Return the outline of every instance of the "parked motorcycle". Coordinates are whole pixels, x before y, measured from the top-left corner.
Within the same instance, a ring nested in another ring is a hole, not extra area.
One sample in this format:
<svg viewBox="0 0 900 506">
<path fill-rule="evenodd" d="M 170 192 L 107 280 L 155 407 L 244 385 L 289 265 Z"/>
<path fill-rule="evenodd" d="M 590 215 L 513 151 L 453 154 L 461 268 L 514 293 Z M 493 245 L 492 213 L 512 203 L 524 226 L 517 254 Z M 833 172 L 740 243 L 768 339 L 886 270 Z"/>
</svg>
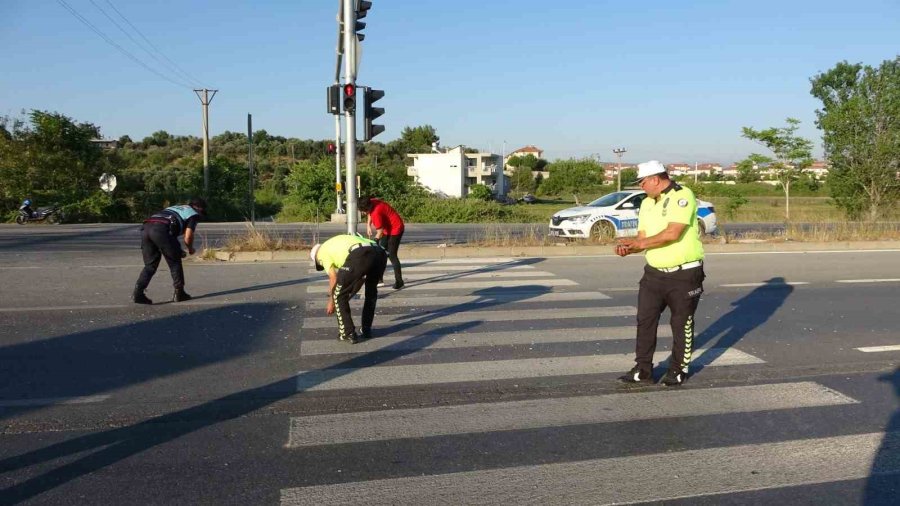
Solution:
<svg viewBox="0 0 900 506">
<path fill-rule="evenodd" d="M 60 207 L 56 205 L 44 208 L 38 208 L 36 211 L 31 209 L 30 202 L 26 200 L 19 209 L 19 213 L 15 220 L 17 224 L 22 225 L 31 222 L 47 221 L 48 223 L 55 224 L 60 222 Z"/>
</svg>

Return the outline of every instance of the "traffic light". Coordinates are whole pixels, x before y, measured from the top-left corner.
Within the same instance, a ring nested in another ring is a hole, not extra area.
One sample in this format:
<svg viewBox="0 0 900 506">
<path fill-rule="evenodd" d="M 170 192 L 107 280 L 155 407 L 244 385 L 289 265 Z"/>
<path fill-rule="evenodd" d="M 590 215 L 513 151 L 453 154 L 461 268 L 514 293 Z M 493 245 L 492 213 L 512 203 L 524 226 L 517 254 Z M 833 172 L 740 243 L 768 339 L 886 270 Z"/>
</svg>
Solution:
<svg viewBox="0 0 900 506">
<path fill-rule="evenodd" d="M 354 84 L 345 84 L 343 87 L 343 97 L 344 111 L 352 114 L 355 112 L 356 102 L 356 88 Z"/>
<path fill-rule="evenodd" d="M 373 124 L 372 121 L 384 114 L 384 108 L 373 107 L 374 103 L 384 97 L 385 93 L 383 90 L 378 90 L 366 87 L 364 91 L 364 141 L 370 141 L 372 138 L 385 131 L 385 126 Z"/>
<path fill-rule="evenodd" d="M 333 114 L 340 114 L 340 106 L 341 86 L 338 84 L 328 86 L 327 91 L 327 101 L 328 113 Z"/>
<path fill-rule="evenodd" d="M 365 18 L 369 9 L 371 8 L 372 2 L 365 0 L 356 0 L 355 20 L 354 33 L 359 41 L 362 42 L 365 38 L 365 34 L 359 32 L 365 28 L 366 24 L 358 20 Z"/>
</svg>

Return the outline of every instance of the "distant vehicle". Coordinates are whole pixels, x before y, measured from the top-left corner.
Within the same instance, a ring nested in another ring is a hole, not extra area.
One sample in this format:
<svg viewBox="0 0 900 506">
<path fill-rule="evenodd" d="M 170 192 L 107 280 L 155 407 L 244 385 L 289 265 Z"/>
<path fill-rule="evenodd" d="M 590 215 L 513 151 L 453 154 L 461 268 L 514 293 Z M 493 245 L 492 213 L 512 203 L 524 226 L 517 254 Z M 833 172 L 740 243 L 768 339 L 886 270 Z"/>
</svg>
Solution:
<svg viewBox="0 0 900 506">
<path fill-rule="evenodd" d="M 628 237 L 637 235 L 638 219 L 638 212 L 646 193 L 641 190 L 627 190 L 608 194 L 584 206 L 568 208 L 553 214 L 549 226 L 549 237 L 588 238 L 598 240 L 610 240 L 617 237 Z M 715 233 L 717 229 L 717 221 L 713 204 L 698 199 L 698 224 L 701 235 Z"/>
<path fill-rule="evenodd" d="M 29 222 L 46 221 L 53 224 L 59 223 L 60 219 L 60 210 L 59 206 L 55 205 L 45 208 L 40 208 L 34 211 L 31 207 L 32 203 L 30 199 L 26 199 L 20 207 L 19 212 L 15 220 L 18 225 L 23 225 Z"/>
<path fill-rule="evenodd" d="M 536 203 L 538 199 L 532 194 L 531 193 L 527 193 L 521 199 L 523 203 L 530 204 Z"/>
</svg>

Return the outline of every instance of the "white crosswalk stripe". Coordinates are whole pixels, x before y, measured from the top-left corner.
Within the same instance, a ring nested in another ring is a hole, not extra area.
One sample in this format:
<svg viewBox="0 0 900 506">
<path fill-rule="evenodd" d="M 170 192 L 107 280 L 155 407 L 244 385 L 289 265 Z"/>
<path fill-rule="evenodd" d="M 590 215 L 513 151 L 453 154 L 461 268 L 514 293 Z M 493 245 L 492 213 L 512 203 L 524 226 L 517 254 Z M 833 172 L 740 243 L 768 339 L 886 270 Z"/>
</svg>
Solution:
<svg viewBox="0 0 900 506">
<path fill-rule="evenodd" d="M 611 298 L 607 294 L 596 292 L 557 292 L 543 293 L 505 291 L 481 295 L 458 295 L 403 297 L 399 296 L 379 296 L 377 305 L 379 309 L 400 307 L 413 308 L 428 306 L 436 306 L 445 307 L 468 305 L 490 305 L 514 302 L 538 302 L 542 303 L 553 302 L 589 301 L 607 300 Z M 307 301 L 306 306 L 308 310 L 324 310 L 328 302 L 320 299 Z M 351 300 L 351 307 L 362 306 L 364 299 L 361 294 Z"/>
<path fill-rule="evenodd" d="M 303 341 L 301 349 L 303 356 L 350 353 L 365 353 L 390 350 L 396 351 L 404 350 L 445 349 L 476 347 L 494 347 L 498 346 L 588 342 L 626 339 L 633 340 L 635 336 L 635 326 L 620 326 L 616 327 L 547 329 L 539 332 L 506 331 L 488 332 L 464 332 L 445 334 L 390 335 L 367 340 L 352 346 L 333 338 Z M 667 326 L 660 326 L 657 333 L 661 337 L 671 337 L 671 328 Z"/>
<path fill-rule="evenodd" d="M 326 302 L 313 297 L 307 303 L 301 335 L 301 356 L 319 365 L 297 372 L 297 392 L 322 392 L 315 395 L 390 398 L 392 392 L 425 396 L 458 383 L 465 392 L 524 382 L 531 384 L 590 385 L 613 379 L 633 366 L 635 327 L 610 318 L 635 316 L 633 304 L 634 294 L 618 294 L 615 302 L 605 293 L 566 289 L 578 284 L 516 263 L 515 259 L 462 259 L 423 263 L 403 270 L 407 280 L 419 279 L 400 291 L 383 291 L 379 299 L 374 338 L 354 345 L 333 339 L 334 317 L 321 316 Z M 362 481 L 332 481 L 281 490 L 281 504 L 613 504 L 667 500 L 859 479 L 869 476 L 879 446 L 900 444 L 898 434 L 880 432 L 684 449 L 675 444 L 663 453 L 639 453 L 555 463 L 527 462 L 509 467 L 469 467 L 420 475 Z M 327 450 L 331 445 L 383 445 L 399 447 L 446 444 L 447 439 L 476 436 L 522 438 L 525 449 L 532 431 L 566 431 L 632 422 L 708 420 L 736 415 L 753 416 L 850 408 L 860 402 L 815 380 L 757 384 L 710 384 L 672 389 L 642 389 L 582 395 L 571 394 L 489 402 L 466 402 L 446 405 L 430 400 L 397 410 L 377 401 L 382 408 L 343 411 L 290 418 L 286 448 L 301 451 Z M 765 361 L 733 347 L 694 349 L 692 364 L 694 369 L 760 367 Z M 900 472 L 900 458 L 881 465 L 886 473 Z M 670 354 L 659 350 L 653 358 L 656 366 L 665 366 Z M 668 345 L 672 329 L 660 324 L 661 345 Z M 660 463 L 675 462 L 688 473 L 673 473 Z M 497 322 L 515 322 L 515 330 L 498 330 Z M 363 301 L 358 297 L 351 301 L 355 319 Z M 327 286 L 309 286 L 308 293 L 323 293 Z M 366 355 L 376 352 L 387 359 L 368 361 Z M 585 346 L 597 346 L 597 353 L 587 354 Z M 887 351 L 884 346 L 859 351 Z M 542 356 L 530 355 L 539 346 Z M 540 274 L 526 279 L 526 272 Z"/>
<path fill-rule="evenodd" d="M 509 321 L 528 320 L 546 320 L 632 316 L 636 314 L 636 308 L 632 306 L 613 306 L 607 307 L 552 309 L 524 310 L 509 311 L 501 310 L 484 310 L 445 314 L 438 310 L 416 314 L 379 315 L 379 326 L 385 326 L 407 323 L 419 325 L 424 324 L 436 324 L 470 322 Z M 334 317 L 308 317 L 304 320 L 303 328 L 310 329 L 334 327 Z"/>
<path fill-rule="evenodd" d="M 549 290 L 554 287 L 577 286 L 576 282 L 566 279 L 540 279 L 489 281 L 471 281 L 441 280 L 414 282 L 406 285 L 402 290 L 409 291 L 446 290 L 464 290 L 495 289 L 500 286 L 505 288 L 518 287 L 541 287 Z M 307 293 L 314 294 L 326 294 L 330 289 L 326 286 L 307 286 Z"/>
<path fill-rule="evenodd" d="M 281 505 L 332 504 L 572 504 L 585 505 L 618 504 L 695 497 L 866 478 L 871 471 L 872 461 L 882 444 L 900 445 L 899 433 L 869 433 L 864 434 L 656 454 L 520 467 L 286 489 L 281 492 Z M 900 458 L 883 468 L 884 473 L 900 471 Z M 674 473 L 660 462 L 676 462 L 685 473 Z"/>
<path fill-rule="evenodd" d="M 721 388 L 576 397 L 465 405 L 298 417 L 292 419 L 288 446 L 293 447 L 457 434 L 636 420 L 802 408 L 856 403 L 853 399 L 812 382 Z M 653 411 L 646 408 L 650 405 L 654 406 Z"/>
<path fill-rule="evenodd" d="M 628 370 L 633 364 L 633 353 L 622 354 L 504 360 L 396 366 L 383 366 L 363 368 L 331 368 L 298 372 L 297 380 L 297 391 L 312 391 L 421 385 L 509 379 L 534 378 L 618 372 Z M 732 348 L 722 350 L 712 348 L 695 350 L 693 363 L 715 366 L 764 363 L 761 359 Z M 702 356 L 710 350 L 716 350 L 716 359 L 707 364 Z M 658 352 L 654 357 L 654 363 L 667 361 L 669 352 Z"/>
</svg>

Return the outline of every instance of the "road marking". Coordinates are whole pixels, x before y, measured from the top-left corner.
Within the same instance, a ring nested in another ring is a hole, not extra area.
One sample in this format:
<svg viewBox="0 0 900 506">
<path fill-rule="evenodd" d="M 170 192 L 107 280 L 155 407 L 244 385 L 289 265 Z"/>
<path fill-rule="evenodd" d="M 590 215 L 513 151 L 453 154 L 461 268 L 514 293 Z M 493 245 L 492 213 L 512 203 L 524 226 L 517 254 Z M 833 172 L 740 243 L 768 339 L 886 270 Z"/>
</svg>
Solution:
<svg viewBox="0 0 900 506">
<path fill-rule="evenodd" d="M 580 375 L 627 371 L 633 364 L 634 353 L 619 354 L 466 362 L 395 366 L 381 366 L 357 368 L 333 368 L 297 372 L 297 391 L 315 391 L 438 384 Z M 732 348 L 727 348 L 708 365 L 702 357 L 708 349 L 696 349 L 694 363 L 713 366 L 756 364 L 765 363 L 761 359 Z M 654 355 L 654 363 L 668 361 L 669 352 L 659 352 Z"/>
<path fill-rule="evenodd" d="M 569 343 L 635 339 L 635 326 L 627 326 L 582 328 L 551 329 L 534 332 L 509 331 L 489 332 L 463 332 L 451 334 L 436 333 L 432 335 L 427 333 L 412 335 L 393 335 L 366 340 L 352 346 L 335 338 L 311 340 L 303 340 L 301 344 L 301 355 L 305 356 L 329 354 L 366 353 L 377 351 L 388 351 L 485 347 L 558 343 Z M 658 329 L 658 337 L 671 337 L 671 327 L 661 325 Z"/>
<path fill-rule="evenodd" d="M 775 283 L 763 282 L 745 283 L 723 284 L 718 286 L 723 287 L 762 287 L 766 286 L 773 287 L 778 287 L 784 285 L 794 286 L 801 285 L 809 285 L 811 282 L 795 281 L 793 282 L 781 282 Z"/>
<path fill-rule="evenodd" d="M 615 422 L 765 411 L 852 404 L 859 402 L 814 382 L 801 382 L 750 386 L 615 394 L 491 403 L 484 403 L 423 408 L 360 412 L 297 417 L 291 419 L 288 447 L 296 447 L 429 437 L 471 433 L 480 433 Z"/>
<path fill-rule="evenodd" d="M 873 471 L 873 461 L 881 448 L 896 448 L 900 443 L 900 432 L 880 432 L 686 451 L 486 470 L 281 489 L 281 504 L 285 506 L 331 504 L 555 504 L 559 503 L 593 505 L 660 501 L 870 478 L 871 474 L 882 475 L 900 472 L 900 458 L 887 458 L 877 461 L 878 468 Z M 673 472 L 666 462 L 675 462 L 683 472 Z"/>
<path fill-rule="evenodd" d="M 377 302 L 377 308 L 396 307 L 415 308 L 426 306 L 438 306 L 445 307 L 467 305 L 489 305 L 509 303 L 539 302 L 586 301 L 609 300 L 609 296 L 599 292 L 555 292 L 545 293 L 523 292 L 498 292 L 483 295 L 445 296 L 426 296 L 410 297 L 380 296 Z M 306 308 L 310 310 L 324 310 L 328 301 L 318 300 L 307 301 Z M 351 299 L 351 307 L 361 306 L 364 300 L 361 293 Z"/>
<path fill-rule="evenodd" d="M 554 320 L 563 319 L 632 316 L 636 315 L 637 309 L 633 306 L 616 306 L 557 309 L 513 310 L 463 310 L 449 314 L 444 310 L 439 309 L 432 312 L 425 312 L 417 314 L 401 314 L 379 315 L 378 322 L 380 326 L 410 324 L 408 325 L 438 324 L 472 322 L 519 321 L 528 320 Z M 303 322 L 303 328 L 307 329 L 330 328 L 335 326 L 335 317 L 330 316 L 322 317 L 306 317 Z"/>
<path fill-rule="evenodd" d="M 502 285 L 495 281 L 447 281 L 435 280 L 408 284 L 402 289 L 406 291 L 437 290 L 448 289 L 494 289 L 498 291 L 504 291 L 512 287 L 530 287 L 535 290 L 542 289 L 546 289 L 556 286 L 576 286 L 576 282 L 566 279 L 553 278 L 553 279 L 519 280 L 502 280 Z M 328 286 L 309 286 L 306 293 L 328 293 L 329 289 Z"/>
<path fill-rule="evenodd" d="M 64 311 L 87 310 L 120 309 L 131 308 L 150 308 L 158 306 L 169 306 L 173 307 L 190 306 L 217 306 L 235 304 L 245 304 L 249 301 L 236 301 L 218 300 L 210 301 L 194 300 L 185 302 L 171 303 L 167 301 L 150 305 L 127 304 L 109 305 L 81 305 L 59 306 L 45 306 L 0 308 L 0 313 L 30 312 L 41 311 Z"/>
<path fill-rule="evenodd" d="M 527 265 L 495 265 L 481 266 L 459 265 L 444 265 L 424 264 L 420 266 L 410 266 L 404 262 L 402 268 L 404 272 L 439 272 L 443 271 L 450 272 L 466 271 L 477 272 L 490 272 L 514 270 L 516 271 L 527 270 L 533 270 L 534 267 Z M 386 273 L 394 272 L 390 264 L 386 268 Z M 309 269 L 307 273 L 312 274 L 320 272 L 314 269 Z"/>
<path fill-rule="evenodd" d="M 93 396 L 72 397 L 50 398 L 20 399 L 0 399 L 0 407 L 30 407 L 39 406 L 62 405 L 69 405 L 95 403 L 102 402 L 110 398 L 110 395 L 91 395 Z"/>
<path fill-rule="evenodd" d="M 900 345 L 886 345 L 888 346 L 883 346 L 865 347 L 855 348 L 859 351 L 867 353 L 878 352 L 896 351 L 900 351 Z"/>
<path fill-rule="evenodd" d="M 507 271 L 503 270 L 494 270 L 487 272 L 475 271 L 453 272 L 415 273 L 411 274 L 405 271 L 403 278 L 405 282 L 416 281 L 432 281 L 437 282 L 447 280 L 462 280 L 474 278 L 490 278 L 494 279 L 519 278 L 539 277 L 546 278 L 553 278 L 554 274 L 548 272 L 532 270 Z M 327 282 L 328 277 L 322 277 L 315 280 L 323 283 Z M 392 274 L 385 270 L 385 277 L 389 282 Z"/>
<path fill-rule="evenodd" d="M 881 279 L 852 279 L 836 280 L 837 283 L 871 283 L 894 282 L 900 282 L 900 278 L 885 278 Z"/>
</svg>

